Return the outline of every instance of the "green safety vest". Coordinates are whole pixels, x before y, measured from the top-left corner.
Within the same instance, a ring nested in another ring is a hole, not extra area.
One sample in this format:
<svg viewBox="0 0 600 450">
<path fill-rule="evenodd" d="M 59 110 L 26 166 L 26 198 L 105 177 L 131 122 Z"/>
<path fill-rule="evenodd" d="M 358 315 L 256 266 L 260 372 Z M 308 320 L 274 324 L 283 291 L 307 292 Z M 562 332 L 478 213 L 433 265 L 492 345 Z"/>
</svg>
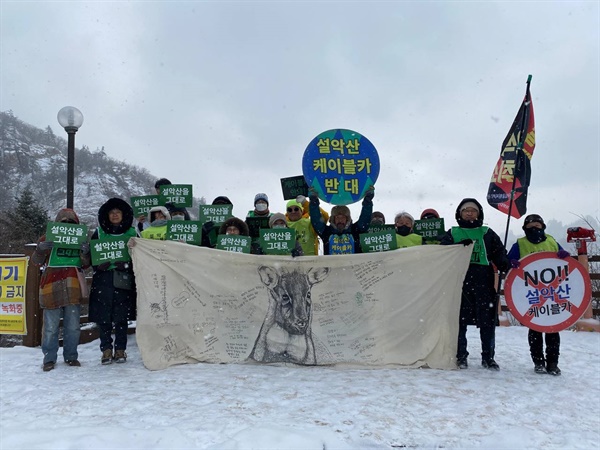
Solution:
<svg viewBox="0 0 600 450">
<path fill-rule="evenodd" d="M 474 244 L 470 262 L 472 264 L 489 265 L 487 254 L 483 238 L 489 227 L 483 226 L 476 228 L 470 228 L 452 227 L 451 232 L 454 242 L 457 243 L 466 239 L 471 239 Z"/>
<path fill-rule="evenodd" d="M 142 238 L 148 239 L 159 240 L 166 240 L 167 226 L 166 224 L 161 226 L 151 226 L 143 230 L 141 233 Z"/>
<path fill-rule="evenodd" d="M 81 268 L 80 248 L 69 248 L 53 247 L 50 255 L 48 263 L 48 267 L 74 267 Z"/>
<path fill-rule="evenodd" d="M 412 233 L 404 237 L 403 235 L 397 234 L 396 235 L 397 248 L 404 248 L 421 245 L 423 241 L 422 236 Z"/>
<path fill-rule="evenodd" d="M 546 240 L 542 242 L 536 244 L 532 243 L 525 237 L 517 239 L 520 257 L 522 258 L 530 254 L 545 251 L 558 252 L 558 244 L 554 238 L 550 235 L 546 235 Z"/>
<path fill-rule="evenodd" d="M 316 244 L 316 238 L 311 225 L 310 219 L 302 218 L 296 221 L 287 221 L 288 227 L 294 229 L 296 232 L 297 239 L 300 243 L 303 250 L 304 255 L 316 255 L 317 253 L 316 249 L 318 248 Z"/>
</svg>

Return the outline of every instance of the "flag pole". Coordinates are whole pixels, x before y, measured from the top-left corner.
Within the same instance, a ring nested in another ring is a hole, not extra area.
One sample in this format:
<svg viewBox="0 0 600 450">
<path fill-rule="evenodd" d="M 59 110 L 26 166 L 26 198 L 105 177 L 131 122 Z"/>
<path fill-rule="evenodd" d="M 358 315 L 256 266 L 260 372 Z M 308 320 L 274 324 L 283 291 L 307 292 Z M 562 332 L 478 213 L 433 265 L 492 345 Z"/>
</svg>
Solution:
<svg viewBox="0 0 600 450">
<path fill-rule="evenodd" d="M 523 150 L 523 146 L 527 135 L 529 119 L 530 113 L 529 115 L 531 101 L 530 94 L 530 84 L 533 76 L 529 73 L 526 85 L 527 85 L 525 97 L 525 103 L 526 107 L 523 116 L 521 126 L 521 134 L 515 152 L 515 159 L 516 165 L 513 170 L 513 180 L 511 190 L 507 221 L 504 239 L 504 247 L 506 248 L 512 209 L 515 191 L 516 181 L 516 177 L 514 174 L 519 173 L 520 165 L 522 160 L 519 156 Z"/>
<path fill-rule="evenodd" d="M 512 209 L 516 183 L 516 178 L 515 174 L 519 173 L 517 169 L 521 168 L 516 166 L 520 164 L 522 159 L 519 155 L 519 152 L 522 152 L 524 143 L 527 136 L 528 127 L 530 112 L 529 114 L 531 101 L 530 94 L 530 86 L 532 75 L 528 74 L 527 85 L 525 99 L 525 109 L 521 124 L 521 135 L 518 142 L 515 153 L 515 167 L 513 170 L 513 180 L 511 190 L 509 206 L 507 217 L 507 221 L 504 239 L 504 246 L 506 249 Z M 496 293 L 496 299 L 498 305 L 500 301 L 500 292 L 505 274 L 504 272 L 499 272 L 498 277 Z"/>
</svg>

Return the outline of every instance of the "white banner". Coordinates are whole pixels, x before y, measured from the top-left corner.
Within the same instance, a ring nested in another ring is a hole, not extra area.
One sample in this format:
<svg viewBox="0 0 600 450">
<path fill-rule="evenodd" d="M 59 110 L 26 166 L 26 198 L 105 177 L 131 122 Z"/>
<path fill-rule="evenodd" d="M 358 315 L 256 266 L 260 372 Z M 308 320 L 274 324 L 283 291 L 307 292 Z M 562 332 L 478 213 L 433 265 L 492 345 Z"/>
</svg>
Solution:
<svg viewBox="0 0 600 450">
<path fill-rule="evenodd" d="M 455 368 L 455 362 L 462 284 L 470 259 L 471 247 L 426 245 L 379 253 L 353 255 L 292 257 L 241 254 L 174 242 L 131 238 L 131 250 L 137 285 L 137 341 L 144 364 L 149 370 L 159 370 L 175 364 L 204 362 L 217 363 L 294 363 L 304 365 L 349 364 L 367 366 L 400 365 L 408 367 Z"/>
</svg>

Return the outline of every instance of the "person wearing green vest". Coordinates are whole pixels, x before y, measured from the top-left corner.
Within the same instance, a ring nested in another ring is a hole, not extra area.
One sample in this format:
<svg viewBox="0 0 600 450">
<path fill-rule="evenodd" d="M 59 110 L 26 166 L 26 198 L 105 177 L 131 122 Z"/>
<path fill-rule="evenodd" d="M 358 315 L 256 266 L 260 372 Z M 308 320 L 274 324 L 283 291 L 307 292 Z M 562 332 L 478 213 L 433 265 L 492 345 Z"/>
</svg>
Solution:
<svg viewBox="0 0 600 450">
<path fill-rule="evenodd" d="M 558 257 L 562 259 L 566 258 L 570 256 L 551 235 L 545 233 L 546 225 L 542 217 L 536 214 L 531 214 L 525 217 L 523 228 L 526 236 L 519 238 L 511 248 L 508 254 L 512 268 L 518 268 L 520 265 L 520 259 L 530 254 L 545 251 L 556 252 Z M 542 374 L 547 373 L 556 376 L 560 375 L 561 371 L 558 365 L 560 345 L 560 337 L 558 332 L 545 334 L 546 352 L 546 357 L 544 360 L 544 338 L 543 333 L 530 329 L 529 328 L 528 339 L 531 357 L 533 361 L 535 373 Z"/>
<path fill-rule="evenodd" d="M 297 239 L 300 243 L 304 255 L 318 255 L 318 236 L 313 227 L 309 218 L 303 216 L 303 209 L 302 205 L 294 199 L 287 202 L 286 209 L 287 226 L 296 230 Z"/>
<path fill-rule="evenodd" d="M 480 330 L 482 366 L 492 370 L 499 370 L 499 366 L 494 359 L 495 353 L 495 328 L 498 322 L 497 311 L 498 299 L 496 294 L 494 266 L 504 273 L 510 266 L 506 251 L 499 236 L 491 229 L 483 225 L 484 216 L 481 204 L 475 198 L 465 198 L 459 204 L 456 210 L 455 217 L 459 226 L 451 228 L 441 239 L 440 245 L 448 245 L 457 243 L 465 245 L 473 245 L 470 263 L 464 280 L 461 299 L 459 331 L 457 350 L 457 366 L 461 369 L 468 369 L 467 359 L 468 355 L 466 334 L 468 325 L 476 325 Z"/>
<path fill-rule="evenodd" d="M 396 234 L 397 248 L 405 248 L 425 244 L 425 239 L 421 236 L 413 232 L 414 222 L 413 216 L 404 211 L 397 214 L 394 221 L 395 225 Z"/>
<path fill-rule="evenodd" d="M 141 237 L 146 239 L 165 240 L 167 231 L 167 221 L 172 219 L 166 206 L 156 206 L 149 210 L 150 222 L 150 226 L 141 232 Z"/>
<path fill-rule="evenodd" d="M 54 369 L 58 357 L 59 341 L 59 327 L 61 315 L 63 319 L 63 357 L 66 364 L 76 367 L 80 366 L 77 349 L 80 338 L 80 327 L 81 305 L 87 286 L 82 270 L 90 266 L 90 248 L 87 242 L 82 245 L 81 249 L 69 249 L 56 247 L 53 241 L 47 241 L 45 235 L 40 238 L 32 257 L 32 263 L 42 268 L 43 272 L 39 284 L 39 299 L 40 305 L 43 310 L 42 349 L 44 357 L 42 368 L 45 372 Z M 79 224 L 79 219 L 74 210 L 65 208 L 60 210 L 56 217 L 55 222 Z"/>
<path fill-rule="evenodd" d="M 105 262 L 93 267 L 94 271 L 89 302 L 89 320 L 96 323 L 100 331 L 100 349 L 102 353 L 101 360 L 102 365 L 112 364 L 113 360 L 118 363 L 126 363 L 126 357 L 128 320 L 135 320 L 136 312 L 136 293 L 135 280 L 132 262 Z M 127 202 L 119 198 L 111 198 L 101 206 L 98 212 L 98 226 L 91 238 L 91 245 L 96 240 L 102 240 L 112 236 L 135 237 L 139 234 L 133 226 L 133 210 Z M 114 354 L 112 337 L 113 323 L 115 332 L 114 347 Z"/>
</svg>

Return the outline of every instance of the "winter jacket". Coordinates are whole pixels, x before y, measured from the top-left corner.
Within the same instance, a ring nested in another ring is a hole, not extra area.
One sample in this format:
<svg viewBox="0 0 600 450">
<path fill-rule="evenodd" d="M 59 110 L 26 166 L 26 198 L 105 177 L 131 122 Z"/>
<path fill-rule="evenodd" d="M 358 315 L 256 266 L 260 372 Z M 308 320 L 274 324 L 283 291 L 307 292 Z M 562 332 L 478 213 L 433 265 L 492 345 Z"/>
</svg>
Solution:
<svg viewBox="0 0 600 450">
<path fill-rule="evenodd" d="M 348 224 L 344 230 L 340 231 L 332 225 L 326 225 L 322 218 L 320 211 L 318 200 L 309 202 L 311 223 L 314 229 L 322 240 L 324 245 L 324 255 L 331 255 L 330 249 L 332 242 L 336 241 L 343 246 L 344 240 L 349 253 L 362 253 L 360 246 L 359 235 L 367 232 L 370 224 L 373 206 L 372 199 L 363 198 L 361 213 L 356 224 L 349 220 Z M 335 215 L 331 213 L 330 220 L 334 219 Z M 354 251 L 349 251 L 352 247 Z"/>
<path fill-rule="evenodd" d="M 47 267 L 51 251 L 41 251 L 38 246 L 32 256 L 32 262 L 36 265 L 42 267 L 43 272 L 40 280 L 39 289 L 39 300 L 41 308 L 54 309 L 70 305 L 80 304 L 82 301 L 82 288 L 81 283 L 86 283 L 82 268 L 84 269 L 90 266 L 90 261 L 89 252 L 86 256 L 76 249 L 75 251 L 79 258 L 81 268 L 77 267 Z M 59 211 L 54 222 L 60 222 L 69 220 L 75 223 L 79 224 L 79 218 L 73 210 L 65 208 Z M 45 235 L 40 238 L 38 243 L 46 240 Z M 87 292 L 87 286 L 83 287 Z"/>
<path fill-rule="evenodd" d="M 121 322 L 135 319 L 136 313 L 136 295 L 135 282 L 132 290 L 115 288 L 114 283 L 115 271 L 126 272 L 128 276 L 134 278 L 132 262 L 117 267 L 113 264 L 106 270 L 101 270 L 95 266 L 90 296 L 89 309 L 89 320 L 98 323 L 104 323 Z M 136 236 L 136 230 L 132 227 L 133 219 L 133 211 L 127 202 L 118 198 L 112 198 L 100 207 L 98 214 L 98 221 L 101 231 L 96 230 L 91 239 L 92 241 L 104 235 L 112 235 L 117 236 L 125 234 Z M 108 219 L 108 212 L 115 208 L 121 209 L 123 216 L 123 221 L 118 225 L 111 225 Z"/>
<path fill-rule="evenodd" d="M 485 251 L 487 262 L 479 261 L 470 263 L 463 284 L 460 319 L 462 325 L 493 326 L 497 324 L 497 302 L 494 265 L 501 271 L 507 271 L 509 267 L 509 261 L 503 244 L 499 237 L 493 230 L 483 226 L 483 210 L 478 201 L 472 198 L 466 198 L 461 201 L 457 208 L 455 217 L 460 227 L 469 230 L 483 229 L 481 241 L 473 243 L 473 254 L 480 254 L 479 249 L 483 244 L 482 252 Z M 466 223 L 460 217 L 460 207 L 467 202 L 473 202 L 478 205 L 480 213 L 476 223 Z M 441 245 L 451 245 L 459 242 L 454 239 L 451 229 L 441 237 Z M 490 304 L 494 305 L 491 309 Z"/>
</svg>

